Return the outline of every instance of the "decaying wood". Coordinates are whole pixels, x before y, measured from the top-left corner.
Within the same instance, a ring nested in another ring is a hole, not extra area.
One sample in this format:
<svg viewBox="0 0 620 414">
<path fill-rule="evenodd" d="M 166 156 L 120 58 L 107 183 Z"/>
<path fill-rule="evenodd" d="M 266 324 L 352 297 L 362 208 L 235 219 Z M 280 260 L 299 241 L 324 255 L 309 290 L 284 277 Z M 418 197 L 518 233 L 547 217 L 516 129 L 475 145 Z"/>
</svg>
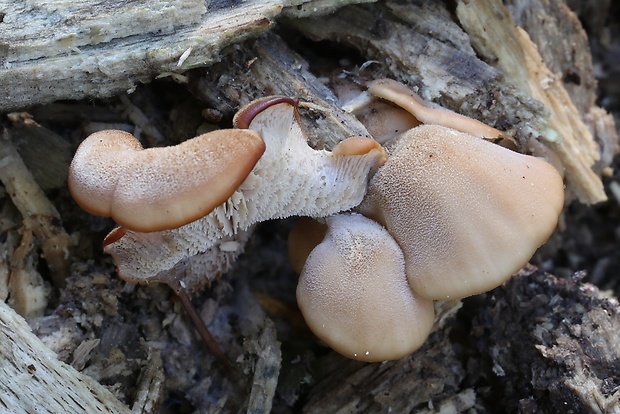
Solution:
<svg viewBox="0 0 620 414">
<path fill-rule="evenodd" d="M 274 323 L 267 319 L 258 340 L 251 344 L 250 352 L 256 356 L 256 360 L 253 372 L 252 388 L 250 393 L 247 412 L 250 413 L 264 413 L 271 412 L 280 370 L 282 357 L 280 348 L 280 344 L 277 339 L 277 333 Z"/>
<path fill-rule="evenodd" d="M 6 233 L 7 241 L 4 246 L 8 250 L 4 252 L 8 256 L 4 264 L 7 269 L 5 284 L 0 290 L 5 290 L 8 297 L 8 304 L 22 316 L 28 318 L 42 315 L 47 307 L 50 298 L 51 290 L 46 284 L 42 276 L 37 270 L 38 261 L 35 246 L 32 228 L 25 224 L 21 230 L 21 235 L 15 230 Z"/>
<path fill-rule="evenodd" d="M 90 412 L 113 413 L 130 413 L 129 409 L 104 387 L 90 377 L 78 372 L 70 366 L 59 361 L 54 353 L 33 334 L 25 320 L 18 315 L 5 303 L 0 302 L 0 371 L 2 378 L 0 382 L 0 406 L 2 411 L 14 413 L 48 412 L 79 413 Z"/>
<path fill-rule="evenodd" d="M 519 2 L 511 1 L 506 3 L 511 12 L 511 17 L 518 26 L 525 30 L 534 43 L 545 65 L 555 78 L 562 79 L 562 85 L 599 147 L 599 160 L 593 167 L 597 173 L 611 164 L 611 158 L 619 152 L 617 134 L 613 116 L 603 109 L 595 105 L 599 90 L 587 34 L 582 26 L 588 25 L 595 38 L 603 29 L 601 22 L 608 7 L 605 0 L 598 3 L 597 7 L 592 8 L 592 3 L 576 1 L 563 2 L 559 1 L 540 2 L 523 0 Z M 579 12 L 586 17 L 583 25 L 575 15 Z M 539 16 L 546 16 L 544 24 L 540 24 Z M 596 159 L 596 152 L 590 155 Z M 586 149 L 589 145 L 582 143 Z M 566 5 L 570 3 L 571 9 Z M 576 8 L 575 13 L 571 8 Z"/>
<path fill-rule="evenodd" d="M 591 204 L 604 201 L 606 197 L 600 177 L 591 169 L 595 162 L 599 160 L 599 148 L 588 129 L 582 120 L 581 115 L 564 86 L 563 78 L 551 71 L 545 63 L 536 46 L 525 31 L 515 25 L 506 7 L 500 1 L 491 0 L 476 2 L 458 2 L 457 15 L 471 38 L 474 47 L 489 59 L 494 61 L 511 82 L 524 92 L 543 103 L 550 112 L 549 127 L 555 132 L 543 134 L 544 142 L 559 156 L 566 171 L 567 187 L 574 192 L 580 201 Z M 569 27 L 581 31 L 582 37 L 577 38 L 582 42 L 564 38 L 569 29 L 546 34 L 546 41 L 543 45 L 568 45 L 575 50 L 588 51 L 587 42 L 582 41 L 585 35 L 574 15 L 570 13 L 574 23 Z M 587 112 L 594 104 L 592 91 L 587 89 L 585 93 L 574 93 L 575 97 L 583 97 L 587 101 L 581 104 Z M 503 22 L 501 24 L 488 25 L 490 20 Z M 590 65 L 588 76 L 592 77 L 592 69 Z M 578 72 L 573 75 L 579 77 Z"/>
<path fill-rule="evenodd" d="M 55 286 L 62 286 L 69 271 L 69 251 L 72 241 L 61 225 L 59 213 L 51 203 L 36 182 L 21 158 L 16 148 L 5 132 L 0 145 L 0 178 L 13 202 L 22 215 L 26 227 L 32 231 L 37 238 L 54 279 Z"/>
<path fill-rule="evenodd" d="M 508 29 L 515 24 L 525 30 L 536 47 L 549 71 L 562 80 L 563 85 L 570 97 L 572 102 L 580 114 L 587 113 L 596 101 L 598 84 L 595 75 L 588 37 L 576 14 L 568 7 L 567 2 L 559 1 L 541 1 L 523 0 L 518 1 L 510 0 L 505 3 L 510 12 L 509 18 L 512 24 L 508 24 Z M 545 16 L 545 24 L 540 24 L 539 16 Z M 464 7 L 466 3 L 459 3 L 456 15 L 460 14 L 458 8 Z M 485 2 L 487 8 L 490 2 Z"/>
<path fill-rule="evenodd" d="M 306 131 L 309 135 L 309 144 L 315 149 L 332 148 L 343 139 L 353 136 L 369 136 L 364 126 L 352 115 L 342 110 L 334 93 L 309 71 L 308 64 L 304 59 L 288 47 L 279 36 L 270 33 L 258 39 L 245 42 L 225 57 L 223 61 L 206 69 L 193 72 L 190 78 L 190 87 L 197 96 L 230 118 L 238 108 L 257 98 L 269 95 L 279 95 L 293 97 L 300 100 L 300 110 Z"/>
<path fill-rule="evenodd" d="M 163 396 L 165 376 L 163 370 L 160 350 L 151 350 L 148 360 L 147 365 L 140 374 L 138 391 L 136 393 L 136 398 L 132 407 L 132 414 L 153 414 L 157 413 Z"/>
<path fill-rule="evenodd" d="M 5 111 L 65 99 L 77 99 L 85 97 L 104 97 L 135 89 L 136 84 L 217 62 L 222 47 L 268 30 L 278 15 L 289 8 L 293 9 L 287 14 L 302 13 L 311 14 L 324 13 L 346 2 L 342 0 L 335 5 L 325 1 L 283 0 L 254 0 L 241 3 L 198 0 L 160 0 L 152 2 L 102 2 L 93 0 L 79 3 L 67 0 L 58 0 L 42 3 L 32 1 L 18 2 L 4 0 L 0 5 L 2 16 L 0 34 L 0 110 Z"/>
<path fill-rule="evenodd" d="M 523 412 L 554 412 L 560 407 L 563 412 L 620 413 L 620 390 L 617 383 L 617 374 L 620 369 L 620 307 L 616 299 L 612 299 L 592 285 L 579 283 L 579 273 L 573 280 L 558 279 L 531 267 L 524 269 L 507 285 L 486 294 L 485 305 L 477 312 L 472 323 L 472 339 L 477 345 L 481 370 L 477 373 L 493 387 L 484 397 L 499 407 L 518 407 Z"/>
</svg>

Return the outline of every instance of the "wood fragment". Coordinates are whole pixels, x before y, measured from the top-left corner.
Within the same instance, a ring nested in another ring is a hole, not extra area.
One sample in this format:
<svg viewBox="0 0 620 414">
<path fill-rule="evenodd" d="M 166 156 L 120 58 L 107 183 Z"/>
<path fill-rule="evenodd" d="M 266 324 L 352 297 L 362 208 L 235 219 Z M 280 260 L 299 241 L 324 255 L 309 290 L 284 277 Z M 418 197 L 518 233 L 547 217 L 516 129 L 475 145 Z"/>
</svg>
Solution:
<svg viewBox="0 0 620 414">
<path fill-rule="evenodd" d="M 55 354 L 46 347 L 31 331 L 25 320 L 4 303 L 0 301 L 0 374 L 3 379 L 0 383 L 0 408 L 4 411 L 16 414 L 37 412 L 44 413 L 77 413 L 91 412 L 129 414 L 130 410 L 104 387 L 90 377 L 80 373 L 70 366 L 58 360 Z"/>
<path fill-rule="evenodd" d="M 48 303 L 51 291 L 48 286 L 46 286 L 42 277 L 36 269 L 38 261 L 35 255 L 32 230 L 27 224 L 23 226 L 21 240 L 12 253 L 9 263 L 8 294 L 9 298 L 8 302 L 19 314 L 25 318 L 31 318 L 37 316 L 42 316 Z"/>
<path fill-rule="evenodd" d="M 158 412 L 159 406 L 161 401 L 164 388 L 164 382 L 165 378 L 162 363 L 160 350 L 152 349 L 149 354 L 146 367 L 140 372 L 139 384 L 134 403 L 132 407 L 132 414 L 154 414 Z"/>
<path fill-rule="evenodd" d="M 328 88 L 309 70 L 307 62 L 299 55 L 289 48 L 279 36 L 270 33 L 256 40 L 248 41 L 225 57 L 223 61 L 214 65 L 207 70 L 196 71 L 190 75 L 190 87 L 194 94 L 214 107 L 230 118 L 240 106 L 244 106 L 252 100 L 269 95 L 280 95 L 299 99 L 303 122 L 309 137 L 309 145 L 316 149 L 332 149 L 339 141 L 352 136 L 369 136 L 364 126 L 352 115 L 342 110 L 334 93 Z"/>
<path fill-rule="evenodd" d="M 64 280 L 69 272 L 70 257 L 69 252 L 72 242 L 69 236 L 61 225 L 59 214 L 38 185 L 25 165 L 12 142 L 5 132 L 0 140 L 0 178 L 15 205 L 20 212 L 28 228 L 31 228 L 41 245 L 42 252 L 50 269 L 55 286 L 64 286 Z"/>
<path fill-rule="evenodd" d="M 157 0 L 153 2 L 103 2 L 92 0 L 77 3 L 67 0 L 59 0 L 41 5 L 28 2 L 4 2 L 1 8 L 3 18 L 0 29 L 0 111 L 13 110 L 63 99 L 79 99 L 85 97 L 105 97 L 135 89 L 136 85 L 163 76 L 174 76 L 187 70 L 217 62 L 224 47 L 262 33 L 271 27 L 276 17 L 287 9 L 308 6 L 311 13 L 326 12 L 335 6 L 323 1 L 317 2 L 316 11 L 310 6 L 317 0 L 251 0 L 240 3 L 235 1 L 173 0 Z"/>
<path fill-rule="evenodd" d="M 250 352 L 256 356 L 252 381 L 252 386 L 248 404 L 247 413 L 252 414 L 266 413 L 271 412 L 272 407 L 281 366 L 281 361 L 282 357 L 280 349 L 280 344 L 277 340 L 276 336 L 277 332 L 274 323 L 266 317 L 262 332 L 257 339 L 252 341 Z"/>
<path fill-rule="evenodd" d="M 589 22 L 581 20 L 571 8 L 577 6 L 574 1 L 568 1 L 509 0 L 504 3 L 509 10 L 513 21 L 527 32 L 530 38 L 536 45 L 538 51 L 549 70 L 558 77 L 562 79 L 562 83 L 579 113 L 583 115 L 589 111 L 595 104 L 598 93 L 598 84 L 592 58 L 588 36 L 583 27 Z M 605 0 L 598 3 L 596 7 L 599 17 L 608 12 Z M 592 31 L 597 31 L 596 27 L 589 26 Z M 582 6 L 591 4 L 583 2 Z M 545 20 L 540 20 L 543 15 Z"/>
<path fill-rule="evenodd" d="M 546 143 L 560 158 L 566 170 L 567 187 L 572 190 L 580 201 L 591 204 L 606 200 L 601 179 L 592 169 L 593 164 L 599 159 L 599 149 L 582 120 L 579 112 L 573 103 L 560 78 L 549 69 L 528 34 L 514 23 L 507 8 L 500 1 L 489 0 L 477 2 L 459 2 L 457 8 L 457 16 L 472 40 L 473 45 L 486 56 L 493 56 L 497 65 L 515 85 L 523 91 L 543 103 L 550 112 L 549 125 L 552 131 L 541 131 Z M 499 24 L 489 25 L 490 20 Z M 564 36 L 564 31 L 556 34 Z"/>
<path fill-rule="evenodd" d="M 100 344 L 100 339 L 96 338 L 98 339 L 86 340 L 80 343 L 73 353 L 73 357 L 70 365 L 79 371 L 83 370 L 86 364 L 91 357 L 91 352 L 95 348 Z"/>
</svg>

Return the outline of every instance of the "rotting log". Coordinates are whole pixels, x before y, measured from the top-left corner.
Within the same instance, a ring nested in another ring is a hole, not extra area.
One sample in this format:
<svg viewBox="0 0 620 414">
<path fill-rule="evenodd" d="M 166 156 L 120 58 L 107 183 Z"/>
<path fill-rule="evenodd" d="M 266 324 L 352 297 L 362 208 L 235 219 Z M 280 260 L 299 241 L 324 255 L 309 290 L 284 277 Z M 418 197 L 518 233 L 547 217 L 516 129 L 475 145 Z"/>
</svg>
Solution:
<svg viewBox="0 0 620 414">
<path fill-rule="evenodd" d="M 0 9 L 0 111 L 13 110 L 63 99 L 106 97 L 135 89 L 137 84 L 151 81 L 155 78 L 184 72 L 192 68 L 210 65 L 220 60 L 220 51 L 226 46 L 259 34 L 270 28 L 278 15 L 311 15 L 325 13 L 350 1 L 331 2 L 323 0 L 250 0 L 240 4 L 236 1 L 174 0 L 159 0 L 151 2 L 114 2 L 57 0 L 48 2 L 1 0 Z"/>
</svg>

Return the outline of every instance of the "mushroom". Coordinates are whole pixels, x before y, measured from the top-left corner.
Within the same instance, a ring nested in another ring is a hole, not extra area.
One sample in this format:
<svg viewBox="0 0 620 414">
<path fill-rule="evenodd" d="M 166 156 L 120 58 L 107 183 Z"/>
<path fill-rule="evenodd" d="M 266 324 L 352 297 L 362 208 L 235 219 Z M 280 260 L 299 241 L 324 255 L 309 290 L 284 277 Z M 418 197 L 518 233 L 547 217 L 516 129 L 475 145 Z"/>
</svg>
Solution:
<svg viewBox="0 0 620 414">
<path fill-rule="evenodd" d="M 175 229 L 146 233 L 123 229 L 118 230 L 106 239 L 104 251 L 112 255 L 122 278 L 135 283 L 148 283 L 168 276 L 172 270 L 181 275 L 193 266 L 194 261 L 209 262 L 209 270 L 225 271 L 232 258 L 239 254 L 242 245 L 235 242 L 237 235 L 248 230 L 253 225 L 262 221 L 299 215 L 322 217 L 353 208 L 360 203 L 365 193 L 370 172 L 386 161 L 386 154 L 382 147 L 371 138 L 355 138 L 343 141 L 332 152 L 315 150 L 309 147 L 301 127 L 294 100 L 281 97 L 270 97 L 250 104 L 241 110 L 235 118 L 235 125 L 258 132 L 266 144 L 265 152 L 248 176 L 227 200 L 204 217 Z M 231 243 L 220 243 L 228 239 Z"/>
<path fill-rule="evenodd" d="M 501 284 L 528 261 L 539 246 L 547 240 L 555 228 L 563 205 L 564 195 L 562 179 L 552 166 L 541 159 L 520 154 L 471 135 L 438 125 L 422 125 L 407 132 L 385 145 L 391 156 L 371 179 L 366 197 L 356 210 L 382 224 L 394 238 L 404 253 L 407 277 L 413 290 L 427 299 L 457 299 L 487 291 Z"/>
<path fill-rule="evenodd" d="M 143 149 L 138 140 L 126 131 L 104 130 L 95 133 L 86 138 L 78 148 L 70 166 L 68 183 L 71 194 L 80 207 L 92 214 L 111 217 L 124 228 L 144 232 L 176 228 L 202 217 L 229 198 L 248 175 L 265 150 L 265 143 L 257 132 L 248 130 L 220 130 L 201 135 L 173 147 Z"/>
<path fill-rule="evenodd" d="M 391 103 L 373 96 L 368 91 L 363 91 L 352 99 L 344 103 L 342 107 L 346 111 L 351 113 L 363 124 L 374 139 L 382 144 L 408 130 L 422 123 L 411 113 L 404 109 Z"/>
<path fill-rule="evenodd" d="M 381 225 L 359 214 L 343 213 L 326 218 L 328 229 L 324 240 L 313 249 L 304 265 L 297 288 L 298 304 L 309 327 L 316 335 L 336 351 L 349 358 L 371 362 L 398 359 L 418 349 L 427 338 L 433 325 L 434 317 L 433 301 L 420 297 L 411 290 L 405 274 L 405 261 L 400 247 Z"/>
<path fill-rule="evenodd" d="M 287 242 L 287 250 L 290 266 L 295 273 L 300 274 L 307 258 L 311 251 L 324 239 L 327 229 L 326 225 L 314 219 L 307 217 L 299 217 L 289 232 Z"/>
<path fill-rule="evenodd" d="M 504 139 L 514 143 L 513 139 L 503 132 L 491 127 L 484 123 L 449 110 L 430 102 L 425 101 L 403 84 L 391 79 L 379 79 L 369 83 L 367 91 L 371 95 L 386 100 L 395 104 L 404 109 L 416 118 L 421 124 L 429 124 L 440 125 L 473 135 L 480 138 L 491 139 Z"/>
</svg>

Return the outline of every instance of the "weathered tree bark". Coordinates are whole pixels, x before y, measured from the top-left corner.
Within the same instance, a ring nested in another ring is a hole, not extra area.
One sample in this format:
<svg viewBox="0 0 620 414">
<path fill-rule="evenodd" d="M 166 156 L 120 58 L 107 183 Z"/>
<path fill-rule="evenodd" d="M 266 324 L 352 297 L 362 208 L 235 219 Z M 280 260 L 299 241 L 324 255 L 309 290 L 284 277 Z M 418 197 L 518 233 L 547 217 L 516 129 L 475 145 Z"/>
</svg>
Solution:
<svg viewBox="0 0 620 414">
<path fill-rule="evenodd" d="M 140 82 L 148 82 L 157 77 L 170 76 L 197 67 L 205 66 L 218 62 L 223 47 L 264 32 L 271 27 L 279 14 L 308 15 L 325 13 L 350 1 L 331 2 L 322 0 L 255 0 L 243 2 L 192 0 L 160 0 L 147 3 L 126 1 L 109 3 L 96 1 L 80 2 L 61 0 L 46 2 L 1 0 L 0 5 L 1 18 L 0 32 L 0 111 L 7 111 L 64 99 L 78 99 L 86 97 L 105 97 L 133 90 Z"/>
</svg>

